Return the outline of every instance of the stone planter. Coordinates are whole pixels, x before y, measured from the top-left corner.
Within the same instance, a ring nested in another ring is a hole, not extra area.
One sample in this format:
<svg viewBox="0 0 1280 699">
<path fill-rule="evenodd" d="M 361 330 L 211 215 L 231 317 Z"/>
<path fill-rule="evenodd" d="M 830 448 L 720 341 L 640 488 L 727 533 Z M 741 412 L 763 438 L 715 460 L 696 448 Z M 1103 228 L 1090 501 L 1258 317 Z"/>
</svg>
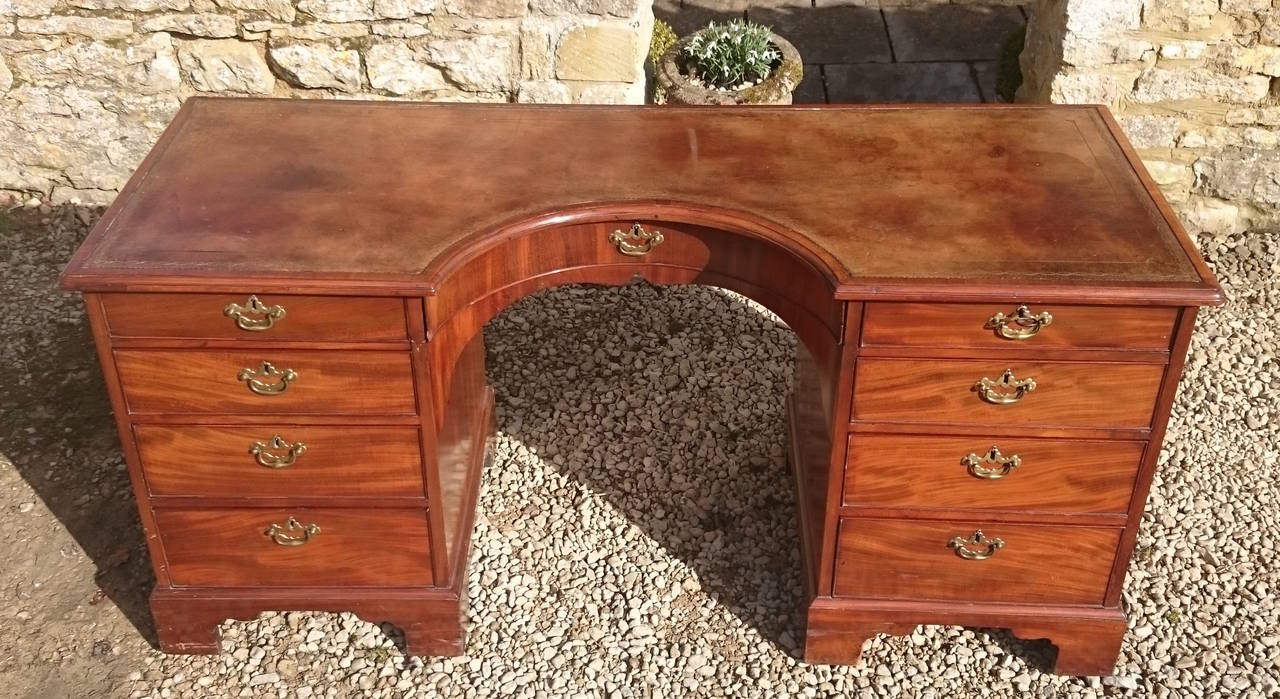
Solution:
<svg viewBox="0 0 1280 699">
<path fill-rule="evenodd" d="M 684 70 L 683 51 L 693 35 L 681 39 L 663 54 L 658 63 L 655 76 L 658 86 L 668 104 L 703 105 L 765 104 L 792 104 L 792 91 L 800 84 L 803 73 L 801 57 L 793 45 L 778 35 L 772 33 L 771 40 L 781 54 L 781 59 L 772 72 L 765 80 L 755 85 L 738 90 L 721 90 L 705 87 L 692 81 Z"/>
</svg>

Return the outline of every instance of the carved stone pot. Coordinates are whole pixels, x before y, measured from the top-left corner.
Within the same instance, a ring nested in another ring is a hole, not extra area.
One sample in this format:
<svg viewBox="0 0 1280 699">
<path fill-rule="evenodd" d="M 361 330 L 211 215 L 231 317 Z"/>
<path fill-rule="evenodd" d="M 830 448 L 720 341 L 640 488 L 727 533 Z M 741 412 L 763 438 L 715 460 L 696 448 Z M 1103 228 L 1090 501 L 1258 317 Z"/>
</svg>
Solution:
<svg viewBox="0 0 1280 699">
<path fill-rule="evenodd" d="M 767 78 L 755 85 L 737 90 L 721 90 L 703 86 L 693 81 L 687 73 L 682 56 L 684 49 L 696 34 L 680 39 L 659 59 L 655 76 L 659 89 L 669 104 L 702 105 L 770 104 L 792 104 L 792 91 L 800 84 L 803 74 L 803 65 L 799 53 L 792 44 L 776 34 L 771 34 L 771 41 L 781 54 L 781 59 Z"/>
</svg>

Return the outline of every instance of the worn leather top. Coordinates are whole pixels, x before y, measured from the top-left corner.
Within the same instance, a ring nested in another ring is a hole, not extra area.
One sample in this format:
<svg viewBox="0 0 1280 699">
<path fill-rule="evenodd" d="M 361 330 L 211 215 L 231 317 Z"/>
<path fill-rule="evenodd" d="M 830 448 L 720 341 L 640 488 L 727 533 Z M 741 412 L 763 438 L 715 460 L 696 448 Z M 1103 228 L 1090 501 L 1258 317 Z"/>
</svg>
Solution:
<svg viewBox="0 0 1280 699">
<path fill-rule="evenodd" d="M 428 104 L 378 102 L 192 98 L 68 270 L 68 286 L 91 289 L 97 275 L 299 275 L 376 280 L 418 274 L 451 245 L 525 217 L 583 203 L 652 200 L 683 202 L 738 211 L 793 232 L 830 254 L 838 281 L 877 279 L 1017 281 L 1214 286 L 1192 249 L 1137 174 L 1100 107 L 814 107 L 706 108 Z"/>
</svg>

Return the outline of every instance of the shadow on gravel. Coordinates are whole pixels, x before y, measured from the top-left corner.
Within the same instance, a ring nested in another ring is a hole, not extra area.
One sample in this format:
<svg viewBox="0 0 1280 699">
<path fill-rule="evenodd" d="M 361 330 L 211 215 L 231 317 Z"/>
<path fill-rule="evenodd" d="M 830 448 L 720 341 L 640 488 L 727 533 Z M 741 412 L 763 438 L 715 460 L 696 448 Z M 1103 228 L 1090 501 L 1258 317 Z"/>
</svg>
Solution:
<svg viewBox="0 0 1280 699">
<path fill-rule="evenodd" d="M 690 566 L 706 593 L 788 656 L 803 663 L 805 616 L 796 490 L 791 466 L 776 450 L 789 454 L 784 399 L 794 384 L 793 353 L 798 341 L 784 322 L 728 294 L 713 309 L 683 308 L 671 302 L 670 287 L 656 287 L 640 282 L 616 289 L 580 285 L 568 293 L 579 294 L 577 303 L 568 303 L 551 288 L 515 302 L 486 327 L 488 373 L 498 395 L 498 429 L 548 462 L 550 468 L 600 496 L 672 556 Z M 1020 639 L 1004 629 L 975 629 L 1004 651 L 1047 673 L 1054 651 L 1046 640 Z M 760 379 L 774 373 L 782 345 L 786 346 L 785 379 Z M 672 380 L 681 357 L 700 369 Z M 688 351 L 672 353 L 666 345 L 675 336 Z M 761 339 L 754 344 L 738 345 L 739 333 Z M 538 513 L 527 508 L 508 517 L 532 517 Z M 715 459 L 698 456 L 723 446 Z M 615 411 L 616 398 L 627 402 L 621 414 Z M 695 633 L 681 641 L 700 643 Z M 774 341 L 774 357 L 764 346 Z M 750 329 L 742 318 L 759 324 Z"/>
<path fill-rule="evenodd" d="M 0 212 L 0 268 L 0 333 L 3 337 L 0 366 L 0 450 L 97 567 L 95 581 L 99 591 L 87 602 L 94 606 L 109 598 L 154 646 L 154 627 L 147 602 L 154 580 L 115 427 L 88 326 L 79 297 L 56 289 L 57 276 L 102 209 L 66 205 L 43 209 L 25 208 Z"/>
<path fill-rule="evenodd" d="M 509 307 L 486 327 L 488 377 L 498 393 L 498 429 L 548 461 L 550 468 L 600 496 L 667 553 L 690 566 L 706 594 L 786 654 L 797 660 L 803 658 L 804 618 L 799 531 L 794 479 L 783 453 L 786 446 L 785 385 L 790 385 L 794 333 L 783 323 L 728 295 L 713 311 L 675 306 L 669 289 L 640 282 L 617 288 L 574 286 L 581 312 L 542 303 L 554 289 L 534 294 Z M 738 343 L 739 333 L 787 344 L 784 358 Z M 678 371 L 679 361 L 666 346 L 672 336 L 691 348 L 682 358 L 692 362 L 693 371 Z M 618 413 L 618 397 L 631 404 Z M 699 643 L 695 633 L 682 642 Z"/>
</svg>

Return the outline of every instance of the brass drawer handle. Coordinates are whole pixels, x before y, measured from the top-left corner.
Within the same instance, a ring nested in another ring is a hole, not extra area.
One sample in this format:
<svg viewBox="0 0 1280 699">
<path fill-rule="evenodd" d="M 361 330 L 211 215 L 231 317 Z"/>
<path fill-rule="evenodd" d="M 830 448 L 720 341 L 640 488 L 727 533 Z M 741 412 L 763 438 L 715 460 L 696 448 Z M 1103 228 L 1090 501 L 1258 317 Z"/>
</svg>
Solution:
<svg viewBox="0 0 1280 699">
<path fill-rule="evenodd" d="M 958 556 L 967 560 L 983 560 L 991 557 L 1005 546 L 1004 540 L 997 538 L 988 539 L 981 530 L 977 530 L 969 537 L 957 536 L 948 541 L 948 547 L 953 548 Z"/>
<path fill-rule="evenodd" d="M 256 371 L 250 368 L 243 368 L 237 375 L 237 380 L 245 383 L 252 392 L 259 395 L 269 396 L 281 394 L 288 388 L 289 384 L 298 378 L 298 374 L 292 369 L 279 370 L 267 361 L 263 361 L 259 370 Z M 263 378 L 275 379 L 271 382 L 264 381 Z"/>
<path fill-rule="evenodd" d="M 987 377 L 983 377 L 974 385 L 974 389 L 982 400 L 995 405 L 1002 405 L 1016 403 L 1037 387 L 1035 379 L 1031 377 L 1019 380 L 1015 380 L 1012 369 L 1006 369 L 998 380 L 992 380 Z"/>
<path fill-rule="evenodd" d="M 264 467 L 274 469 L 280 469 L 288 467 L 294 464 L 298 457 L 306 453 L 307 445 L 301 442 L 291 444 L 285 441 L 279 434 L 275 434 L 268 442 L 255 442 L 249 449 L 249 453 L 253 455 L 258 464 Z M 288 450 L 284 455 L 277 455 L 268 450 Z"/>
<path fill-rule="evenodd" d="M 629 256 L 645 256 L 664 241 L 664 235 L 658 231 L 645 231 L 640 223 L 635 223 L 629 232 L 625 233 L 621 230 L 616 230 L 609 236 L 609 242 L 615 245 L 622 254 Z"/>
<path fill-rule="evenodd" d="M 1005 477 L 1021 465 L 1021 458 L 1015 454 L 1007 457 L 1001 454 L 998 446 L 993 445 L 984 456 L 980 457 L 975 453 L 971 453 L 962 458 L 961 463 L 966 467 L 969 474 L 979 479 L 995 480 Z"/>
<path fill-rule="evenodd" d="M 303 525 L 290 515 L 285 526 L 273 523 L 263 533 L 278 545 L 294 547 L 305 545 L 316 535 L 320 534 L 320 527 L 314 523 Z M 301 532 L 301 534 L 293 534 L 293 532 Z"/>
<path fill-rule="evenodd" d="M 1035 336 L 1040 330 L 1053 322 L 1053 317 L 1048 311 L 1033 315 L 1027 305 L 1020 305 L 1011 316 L 1007 316 L 1002 312 L 998 312 L 989 319 L 985 327 L 994 330 L 997 335 L 1005 339 L 1016 340 L 1024 340 Z"/>
<path fill-rule="evenodd" d="M 266 305 L 255 295 L 250 295 L 244 306 L 236 303 L 228 304 L 223 310 L 224 316 L 234 319 L 236 324 L 240 329 L 252 332 L 262 332 L 271 329 L 277 321 L 284 318 L 286 314 L 285 308 L 279 305 Z M 250 316 L 262 316 L 258 318 Z"/>
</svg>

